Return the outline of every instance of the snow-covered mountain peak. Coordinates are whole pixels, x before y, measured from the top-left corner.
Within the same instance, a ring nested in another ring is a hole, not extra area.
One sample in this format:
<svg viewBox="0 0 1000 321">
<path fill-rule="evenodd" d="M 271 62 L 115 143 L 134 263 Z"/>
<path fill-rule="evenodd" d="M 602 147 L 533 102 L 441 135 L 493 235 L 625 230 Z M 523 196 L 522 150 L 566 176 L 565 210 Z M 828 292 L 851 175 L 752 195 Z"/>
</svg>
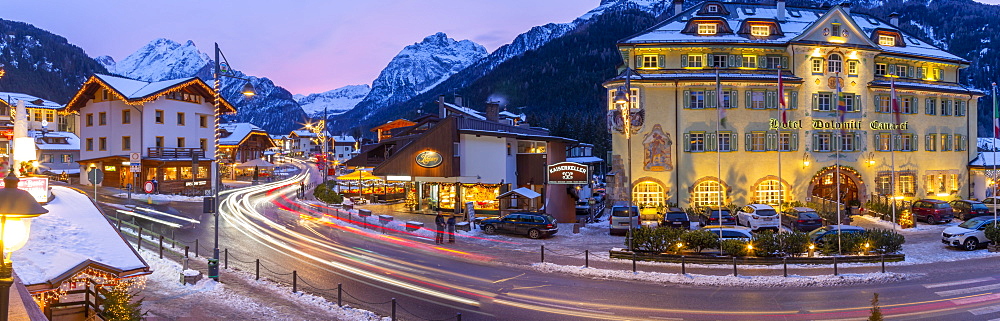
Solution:
<svg viewBox="0 0 1000 321">
<path fill-rule="evenodd" d="M 294 99 L 298 102 L 309 117 L 314 118 L 322 117 L 325 109 L 328 116 L 340 114 L 351 109 L 367 96 L 371 89 L 370 85 L 365 84 L 361 85 L 350 85 L 335 89 L 325 92 L 306 95 L 295 95 Z"/>
<path fill-rule="evenodd" d="M 183 44 L 163 37 L 150 42 L 132 54 L 113 65 L 113 70 L 109 68 L 110 72 L 144 81 L 156 81 L 186 77 L 199 74 L 205 68 L 211 64 L 211 60 L 208 55 L 198 50 L 193 41 L 189 40 Z"/>
</svg>

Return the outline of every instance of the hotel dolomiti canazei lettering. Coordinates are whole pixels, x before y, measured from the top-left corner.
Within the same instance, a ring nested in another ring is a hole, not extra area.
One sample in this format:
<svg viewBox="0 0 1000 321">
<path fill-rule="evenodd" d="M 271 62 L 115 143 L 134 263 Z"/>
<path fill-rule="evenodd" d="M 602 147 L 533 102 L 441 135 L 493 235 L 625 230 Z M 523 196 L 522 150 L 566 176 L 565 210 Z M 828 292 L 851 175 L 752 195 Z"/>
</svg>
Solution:
<svg viewBox="0 0 1000 321">
<path fill-rule="evenodd" d="M 836 121 L 811 120 L 812 129 L 821 130 L 828 130 L 832 129 L 843 130 L 861 130 L 865 129 L 878 130 L 909 130 L 909 122 L 903 122 L 898 124 L 887 122 L 883 122 L 875 120 L 868 122 L 868 126 L 863 126 L 864 122 L 856 120 L 842 122 Z M 790 129 L 803 129 L 802 120 L 798 120 L 783 122 L 772 117 L 769 121 L 769 130 Z"/>
</svg>

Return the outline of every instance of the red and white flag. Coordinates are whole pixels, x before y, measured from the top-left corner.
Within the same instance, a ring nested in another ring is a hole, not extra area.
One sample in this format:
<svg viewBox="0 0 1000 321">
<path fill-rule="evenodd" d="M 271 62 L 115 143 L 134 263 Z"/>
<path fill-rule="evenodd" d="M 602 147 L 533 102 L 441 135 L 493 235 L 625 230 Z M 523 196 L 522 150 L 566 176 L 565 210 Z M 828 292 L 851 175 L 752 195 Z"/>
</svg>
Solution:
<svg viewBox="0 0 1000 321">
<path fill-rule="evenodd" d="M 778 99 L 780 112 L 780 116 L 782 124 L 787 123 L 787 104 L 784 96 L 783 81 L 781 71 L 781 65 L 777 66 L 778 72 Z"/>
<path fill-rule="evenodd" d="M 896 133 L 901 135 L 901 126 L 898 126 L 902 123 L 901 118 L 901 112 L 897 94 L 894 85 L 894 78 L 890 78 L 891 80 L 891 96 L 890 101 L 892 112 L 894 115 L 896 127 Z"/>
</svg>

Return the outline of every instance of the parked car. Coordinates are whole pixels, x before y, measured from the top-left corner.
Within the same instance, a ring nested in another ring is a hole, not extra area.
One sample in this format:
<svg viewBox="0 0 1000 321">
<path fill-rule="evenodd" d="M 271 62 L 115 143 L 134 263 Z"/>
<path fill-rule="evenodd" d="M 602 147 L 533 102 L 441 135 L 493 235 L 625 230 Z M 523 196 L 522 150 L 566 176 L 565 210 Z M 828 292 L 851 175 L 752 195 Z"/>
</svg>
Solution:
<svg viewBox="0 0 1000 321">
<path fill-rule="evenodd" d="M 664 215 L 662 222 L 660 226 L 664 226 L 674 228 L 690 229 L 691 224 L 690 219 L 687 213 L 683 210 L 679 208 L 669 208 Z"/>
<path fill-rule="evenodd" d="M 736 225 L 736 221 L 729 209 L 716 207 L 705 207 L 699 214 L 699 219 L 702 226 L 711 225 Z"/>
<path fill-rule="evenodd" d="M 985 228 L 994 223 L 994 218 L 990 216 L 978 216 L 970 219 L 957 226 L 949 227 L 944 230 L 942 234 L 942 242 L 948 245 L 964 249 L 970 251 L 977 249 L 982 244 L 987 244 L 991 242 L 985 236 Z"/>
<path fill-rule="evenodd" d="M 794 207 L 782 213 L 782 224 L 786 226 L 790 229 L 804 232 L 808 232 L 823 226 L 824 221 L 817 213 L 814 209 L 806 207 Z"/>
<path fill-rule="evenodd" d="M 636 228 L 640 226 L 639 214 L 639 210 L 637 206 L 631 206 L 631 214 L 629 211 L 629 207 L 627 202 L 617 202 L 612 208 L 609 220 L 610 225 L 609 232 L 612 235 L 625 235 L 630 228 Z"/>
<path fill-rule="evenodd" d="M 957 200 L 949 203 L 951 205 L 955 217 L 966 221 L 974 217 L 980 216 L 991 215 L 993 211 L 985 204 L 983 202 L 971 200 Z"/>
<path fill-rule="evenodd" d="M 981 201 L 991 210 L 995 209 L 1000 208 L 1000 197 L 996 196 L 990 196 Z"/>
<path fill-rule="evenodd" d="M 540 213 L 521 212 L 517 213 L 512 213 L 502 217 L 483 220 L 480 224 L 485 234 L 495 234 L 499 232 L 526 235 L 530 238 L 535 239 L 550 236 L 558 232 L 557 221 L 551 215 Z"/>
<path fill-rule="evenodd" d="M 657 208 L 651 207 L 646 207 L 639 210 L 640 225 L 643 226 L 654 228 L 659 226 L 663 218 L 662 214 L 658 212 Z"/>
<path fill-rule="evenodd" d="M 758 230 L 764 228 L 779 230 L 779 218 L 777 211 L 769 205 L 763 204 L 751 204 L 743 207 L 737 211 L 736 220 L 737 225 L 746 226 L 753 230 Z"/>
<path fill-rule="evenodd" d="M 954 215 L 952 208 L 948 203 L 940 200 L 930 199 L 926 199 L 922 200 L 916 201 L 911 205 L 911 210 L 915 221 L 923 221 L 929 224 L 948 223 L 953 219 Z"/>
<path fill-rule="evenodd" d="M 752 239 L 753 236 L 750 228 L 740 226 L 718 225 L 707 225 L 709 226 L 704 226 L 700 229 L 709 231 L 718 236 L 720 240 L 728 240 L 732 239 L 747 240 Z"/>
<path fill-rule="evenodd" d="M 838 229 L 841 234 L 861 233 L 865 232 L 865 228 L 857 226 L 847 225 L 830 225 L 818 228 L 806 234 L 811 243 L 813 243 L 818 245 L 823 243 L 826 236 L 835 237 L 838 233 Z"/>
</svg>

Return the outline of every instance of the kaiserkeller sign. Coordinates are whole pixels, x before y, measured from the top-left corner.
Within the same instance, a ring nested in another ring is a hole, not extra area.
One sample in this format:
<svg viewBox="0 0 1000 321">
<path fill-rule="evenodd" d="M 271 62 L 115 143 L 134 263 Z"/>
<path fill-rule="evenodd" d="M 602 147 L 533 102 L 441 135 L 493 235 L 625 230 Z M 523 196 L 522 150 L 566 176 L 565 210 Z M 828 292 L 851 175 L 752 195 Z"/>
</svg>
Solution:
<svg viewBox="0 0 1000 321">
<path fill-rule="evenodd" d="M 575 185 L 588 184 L 589 171 L 587 166 L 578 163 L 570 162 L 561 162 L 547 166 L 548 180 L 548 184 L 570 184 Z"/>
</svg>

